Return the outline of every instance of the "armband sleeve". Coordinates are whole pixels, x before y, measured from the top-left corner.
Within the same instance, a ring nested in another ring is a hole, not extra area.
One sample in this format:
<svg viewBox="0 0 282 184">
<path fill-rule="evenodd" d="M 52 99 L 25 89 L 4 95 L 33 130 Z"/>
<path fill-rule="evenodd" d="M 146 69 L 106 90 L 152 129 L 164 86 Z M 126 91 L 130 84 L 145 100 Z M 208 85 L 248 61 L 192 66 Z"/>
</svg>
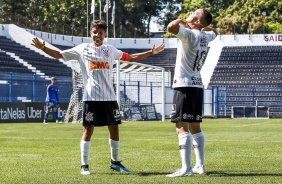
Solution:
<svg viewBox="0 0 282 184">
<path fill-rule="evenodd" d="M 123 53 L 120 59 L 124 61 L 128 61 L 129 55 L 128 53 L 123 52 Z"/>
</svg>

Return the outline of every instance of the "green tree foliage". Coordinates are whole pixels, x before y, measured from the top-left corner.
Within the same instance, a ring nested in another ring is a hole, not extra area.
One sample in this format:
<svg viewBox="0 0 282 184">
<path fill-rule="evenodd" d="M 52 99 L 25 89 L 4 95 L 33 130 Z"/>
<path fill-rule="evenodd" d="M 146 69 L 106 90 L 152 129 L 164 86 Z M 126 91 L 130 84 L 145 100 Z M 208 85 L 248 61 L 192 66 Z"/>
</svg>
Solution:
<svg viewBox="0 0 282 184">
<path fill-rule="evenodd" d="M 214 20 L 211 25 L 216 28 L 220 34 L 245 34 L 282 33 L 282 27 L 281 19 L 282 11 L 282 0 L 115 0 L 116 6 L 115 29 L 116 37 L 128 37 L 135 38 L 149 37 L 149 28 L 152 17 L 157 17 L 156 22 L 164 26 L 164 30 L 169 22 L 177 18 L 186 19 L 189 12 L 200 8 L 204 8 L 208 10 L 213 14 Z M 90 14 L 91 0 L 0 0 L 0 23 L 10 23 L 18 25 L 22 27 L 62 34 L 81 36 L 88 36 L 88 29 L 93 16 Z M 101 19 L 106 20 L 106 15 L 103 11 L 105 4 L 105 0 L 96 0 L 95 9 L 95 19 L 100 19 L 100 2 L 101 4 Z M 108 11 L 109 33 L 109 37 L 113 37 L 113 25 L 110 24 L 111 18 L 112 8 Z M 178 8 L 177 4 L 181 4 L 181 9 Z M 89 12 L 87 17 L 87 3 Z M 167 34 L 166 37 L 172 36 Z"/>
<path fill-rule="evenodd" d="M 218 23 L 217 27 L 221 34 L 243 34 L 252 33 L 256 34 L 267 33 L 278 33 L 278 29 L 279 25 L 282 26 L 279 22 L 279 16 L 282 12 L 281 10 L 282 2 L 278 0 L 235 0 L 233 4 L 220 14 L 216 19 Z M 232 27 L 233 24 L 233 29 Z"/>
<path fill-rule="evenodd" d="M 282 0 L 207 0 L 184 0 L 182 7 L 181 13 L 178 18 L 184 19 L 188 16 L 188 12 L 193 11 L 199 8 L 204 8 L 210 11 L 214 18 L 211 26 L 215 27 L 220 34 L 263 34 L 282 33 L 282 20 L 281 22 L 282 14 Z M 164 37 L 171 37 L 173 36 L 167 33 Z"/>
<path fill-rule="evenodd" d="M 24 27 L 45 31 L 50 31 L 62 34 L 72 34 L 82 36 L 87 36 L 89 31 L 87 28 L 87 19 L 88 17 L 88 26 L 89 26 L 93 16 L 90 14 L 91 0 L 6 0 L 2 0 L 4 5 L 3 12 L 5 12 L 0 20 L 0 23 L 12 23 Z M 169 14 L 177 10 L 174 4 L 179 2 L 180 4 L 181 0 L 152 0 L 148 1 L 140 0 L 115 0 L 116 6 L 115 28 L 117 37 L 148 37 L 151 18 L 156 16 L 161 18 L 157 21 L 166 24 L 166 21 L 176 17 Z M 102 19 L 106 20 L 107 15 L 103 10 L 107 0 L 95 0 L 95 19 L 100 19 L 100 14 Z M 110 24 L 111 18 L 112 8 L 110 8 L 108 13 L 109 31 L 109 37 L 113 37 L 113 25 Z M 166 17 L 162 19 L 159 15 L 163 9 L 163 5 L 168 5 L 169 11 L 164 12 Z M 88 1 L 88 10 L 89 12 L 87 17 L 87 1 Z"/>
</svg>

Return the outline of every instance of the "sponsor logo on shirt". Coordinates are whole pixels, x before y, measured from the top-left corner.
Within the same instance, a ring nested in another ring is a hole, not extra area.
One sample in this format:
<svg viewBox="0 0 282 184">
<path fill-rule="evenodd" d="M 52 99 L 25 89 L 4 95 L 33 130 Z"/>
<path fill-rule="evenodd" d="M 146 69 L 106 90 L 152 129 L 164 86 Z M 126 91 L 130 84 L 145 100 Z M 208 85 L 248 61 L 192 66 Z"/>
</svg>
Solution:
<svg viewBox="0 0 282 184">
<path fill-rule="evenodd" d="M 203 79 L 192 76 L 191 78 L 192 82 L 192 85 L 202 85 L 202 80 Z"/>
<path fill-rule="evenodd" d="M 96 62 L 90 61 L 90 67 L 89 65 L 90 70 L 103 69 L 110 69 L 109 64 L 108 62 Z"/>
<path fill-rule="evenodd" d="M 176 113 L 176 104 L 172 104 L 172 113 Z"/>
<path fill-rule="evenodd" d="M 207 39 L 205 36 L 201 36 L 200 39 L 200 47 L 207 47 L 208 44 Z"/>
<path fill-rule="evenodd" d="M 202 120 L 202 116 L 198 115 L 196 117 L 197 122 L 198 121 Z"/>
<path fill-rule="evenodd" d="M 184 113 L 183 115 L 183 119 L 188 119 L 192 120 L 194 116 L 189 114 Z"/>
<path fill-rule="evenodd" d="M 116 120 L 117 122 L 119 120 L 121 116 L 119 111 L 120 110 L 117 109 L 113 110 L 113 113 L 114 117 Z"/>
</svg>

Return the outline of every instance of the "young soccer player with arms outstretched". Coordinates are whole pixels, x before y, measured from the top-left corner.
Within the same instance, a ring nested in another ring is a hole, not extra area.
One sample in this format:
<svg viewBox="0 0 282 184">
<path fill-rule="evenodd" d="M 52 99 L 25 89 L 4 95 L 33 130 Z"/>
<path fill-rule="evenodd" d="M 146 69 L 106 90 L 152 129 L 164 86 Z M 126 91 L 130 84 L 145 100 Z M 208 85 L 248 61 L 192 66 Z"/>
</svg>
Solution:
<svg viewBox="0 0 282 184">
<path fill-rule="evenodd" d="M 83 104 L 83 133 L 80 144 L 81 154 L 81 175 L 89 175 L 90 173 L 88 165 L 88 157 L 90 149 L 90 143 L 91 137 L 94 131 L 94 127 L 101 126 L 108 126 L 109 134 L 109 143 L 111 151 L 111 159 L 110 168 L 120 172 L 129 172 L 129 170 L 120 163 L 119 156 L 120 143 L 119 136 L 119 124 L 121 124 L 119 109 L 116 99 L 111 77 L 114 60 L 119 59 L 126 61 L 132 62 L 144 59 L 154 54 L 157 54 L 164 50 L 164 43 L 156 47 L 155 46 L 150 50 L 145 52 L 133 54 L 128 54 L 117 49 L 111 45 L 102 44 L 106 35 L 107 25 L 105 21 L 101 20 L 95 20 L 91 23 L 90 34 L 93 41 L 92 43 L 84 43 L 70 49 L 60 52 L 46 47 L 44 43 L 40 42 L 36 37 L 32 41 L 34 46 L 42 50 L 49 55 L 55 58 L 64 58 L 65 61 L 76 60 L 79 64 L 82 72 L 84 85 Z"/>
</svg>

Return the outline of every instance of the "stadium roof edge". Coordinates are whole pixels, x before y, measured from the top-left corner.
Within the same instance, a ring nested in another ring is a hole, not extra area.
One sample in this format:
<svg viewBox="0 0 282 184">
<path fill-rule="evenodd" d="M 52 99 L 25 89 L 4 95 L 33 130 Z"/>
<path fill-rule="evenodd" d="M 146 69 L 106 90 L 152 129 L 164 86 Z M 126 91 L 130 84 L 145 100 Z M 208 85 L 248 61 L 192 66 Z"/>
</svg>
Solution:
<svg viewBox="0 0 282 184">
<path fill-rule="evenodd" d="M 78 45 L 82 43 L 91 43 L 91 37 L 81 37 L 65 35 L 61 35 L 57 34 L 21 28 L 13 24 L 0 24 L 0 35 L 5 36 L 17 42 L 22 44 L 26 43 L 27 47 L 31 48 L 30 47 L 31 38 L 36 37 L 40 38 L 51 44 L 57 45 L 68 46 L 72 47 Z M 220 44 L 223 46 L 247 46 L 282 45 L 282 34 L 243 34 L 241 35 L 218 35 L 214 41 L 210 42 L 211 46 L 214 44 Z M 177 48 L 178 38 L 139 38 L 141 39 L 133 38 L 106 38 L 104 42 L 106 44 L 110 44 L 120 49 L 125 48 L 131 48 L 148 49 L 153 47 L 153 45 L 158 45 L 165 42 L 166 48 Z M 20 33 L 21 37 L 18 36 Z"/>
</svg>

